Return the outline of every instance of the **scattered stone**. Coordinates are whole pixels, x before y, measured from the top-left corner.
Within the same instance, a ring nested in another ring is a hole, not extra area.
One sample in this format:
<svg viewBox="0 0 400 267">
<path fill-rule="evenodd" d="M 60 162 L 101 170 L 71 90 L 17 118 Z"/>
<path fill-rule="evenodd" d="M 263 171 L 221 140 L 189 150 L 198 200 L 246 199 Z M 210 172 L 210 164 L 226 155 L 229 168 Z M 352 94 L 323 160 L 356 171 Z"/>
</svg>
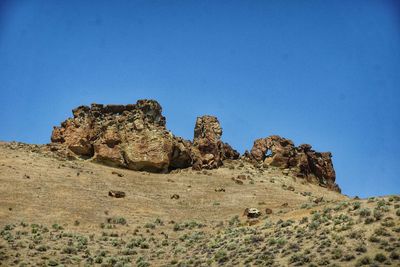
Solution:
<svg viewBox="0 0 400 267">
<path fill-rule="evenodd" d="M 288 207 L 288 203 L 286 202 L 281 205 L 283 207 Z"/>
<path fill-rule="evenodd" d="M 288 185 L 287 190 L 291 191 L 295 191 L 295 188 L 293 186 L 289 186 Z"/>
<path fill-rule="evenodd" d="M 114 171 L 112 171 L 112 174 L 117 175 L 118 177 L 122 177 L 125 176 L 121 173 Z"/>
<path fill-rule="evenodd" d="M 24 174 L 23 178 L 26 179 L 30 179 L 30 176 L 26 174 Z"/>
<path fill-rule="evenodd" d="M 174 194 L 169 198 L 174 199 L 178 199 L 181 197 L 177 194 Z"/>
<path fill-rule="evenodd" d="M 225 189 L 221 187 L 217 188 L 216 187 L 215 192 L 225 192 Z"/>
<path fill-rule="evenodd" d="M 122 191 L 110 190 L 108 194 L 109 196 L 117 198 L 122 198 L 126 196 L 125 192 Z"/>
<path fill-rule="evenodd" d="M 323 197 L 319 197 L 315 199 L 314 200 L 313 202 L 317 204 L 318 204 L 324 201 L 324 198 Z"/>
<path fill-rule="evenodd" d="M 260 220 L 256 219 L 251 219 L 247 221 L 249 226 L 252 226 L 260 223 Z"/>
<path fill-rule="evenodd" d="M 232 179 L 234 180 L 236 184 L 243 185 L 244 184 L 242 180 Z"/>
<path fill-rule="evenodd" d="M 272 214 L 273 210 L 272 212 L 272 209 L 269 208 L 265 208 L 265 214 Z"/>
<path fill-rule="evenodd" d="M 244 211 L 243 216 L 247 216 L 249 218 L 256 218 L 260 217 L 261 213 L 257 208 L 246 208 Z"/>
</svg>

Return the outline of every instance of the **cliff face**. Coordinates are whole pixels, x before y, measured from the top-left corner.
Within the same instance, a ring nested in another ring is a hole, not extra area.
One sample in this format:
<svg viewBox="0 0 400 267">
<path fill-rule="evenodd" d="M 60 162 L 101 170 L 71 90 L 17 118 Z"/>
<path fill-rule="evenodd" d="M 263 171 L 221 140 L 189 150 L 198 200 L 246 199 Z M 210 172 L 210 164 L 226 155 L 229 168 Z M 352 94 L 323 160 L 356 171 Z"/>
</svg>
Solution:
<svg viewBox="0 0 400 267">
<path fill-rule="evenodd" d="M 217 118 L 213 116 L 206 116 L 198 117 L 195 124 L 193 141 L 186 140 L 175 136 L 166 129 L 166 120 L 162 113 L 162 109 L 159 103 L 153 100 L 139 100 L 136 104 L 126 105 L 109 105 L 93 104 L 89 107 L 81 106 L 73 110 L 73 118 L 69 118 L 58 127 L 54 127 L 51 138 L 53 149 L 58 151 L 69 157 L 77 157 L 89 159 L 109 165 L 151 172 L 167 172 L 172 169 L 192 167 L 197 170 L 219 168 L 225 159 L 237 159 L 241 155 L 228 144 L 221 141 L 222 129 Z M 321 185 L 333 190 L 340 191 L 339 187 L 335 184 L 335 173 L 329 152 L 321 153 L 313 151 L 310 145 L 302 145 L 296 148 L 292 141 L 278 136 L 271 136 L 266 138 L 256 140 L 250 152 L 246 152 L 243 158 L 265 167 L 272 166 L 290 170 L 296 176 Z"/>
</svg>

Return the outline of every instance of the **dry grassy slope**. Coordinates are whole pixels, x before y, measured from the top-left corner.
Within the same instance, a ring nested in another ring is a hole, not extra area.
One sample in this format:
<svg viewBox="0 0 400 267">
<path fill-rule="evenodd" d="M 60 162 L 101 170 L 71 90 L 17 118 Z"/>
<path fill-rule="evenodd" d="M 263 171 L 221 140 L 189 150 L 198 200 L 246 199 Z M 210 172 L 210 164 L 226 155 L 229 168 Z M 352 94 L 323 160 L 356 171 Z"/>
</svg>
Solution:
<svg viewBox="0 0 400 267">
<path fill-rule="evenodd" d="M 136 222 L 140 224 L 157 217 L 161 217 L 167 220 L 182 220 L 195 219 L 205 221 L 216 221 L 228 219 L 235 215 L 241 215 L 246 207 L 256 207 L 262 210 L 266 208 L 289 211 L 298 209 L 300 205 L 308 201 L 309 197 L 299 194 L 303 192 L 310 192 L 315 197 L 323 196 L 325 200 L 334 201 L 347 199 L 344 196 L 315 185 L 305 184 L 288 176 L 284 176 L 279 169 L 271 169 L 261 172 L 246 163 L 243 168 L 236 165 L 234 170 L 227 167 L 212 171 L 196 172 L 188 169 L 168 174 L 153 174 L 112 168 L 84 161 L 63 161 L 34 152 L 27 148 L 12 149 L 3 143 L 0 147 L 0 224 L 5 224 L 16 219 L 44 223 L 52 223 L 57 222 L 70 223 L 77 220 L 88 226 L 102 222 L 106 216 L 105 211 L 112 215 L 124 216 L 131 223 Z M 108 197 L 108 190 L 123 190 L 127 197 L 119 199 Z M 249 175 L 253 181 L 245 180 L 243 185 L 236 184 L 231 178 L 241 174 Z M 283 190 L 282 184 L 295 187 L 295 191 Z M 177 200 L 169 198 L 175 193 L 181 197 Z M 227 192 L 215 192 L 215 188 L 224 188 Z M 287 208 L 282 207 L 282 203 L 289 203 Z M 302 216 L 297 212 L 293 212 L 293 216 Z M 111 173 L 119 172 L 123 177 Z"/>
<path fill-rule="evenodd" d="M 71 161 L 59 159 L 49 151 L 39 146 L 0 142 L 0 266 L 222 266 L 380 266 L 385 265 L 400 266 L 400 197 L 396 196 L 362 200 L 355 200 L 323 188 L 283 174 L 281 170 L 270 168 L 261 170 L 243 162 L 227 162 L 224 167 L 216 170 L 198 172 L 187 169 L 168 174 L 153 174 L 113 168 L 85 161 Z M 246 207 L 255 207 L 264 212 L 257 224 L 250 226 L 242 213 Z M 109 190 L 120 190 L 126 192 L 126 197 L 118 199 L 107 196 Z M 238 185 L 232 178 L 242 174 L 248 178 Z M 265 208 L 271 208 L 274 214 L 264 215 Z M 323 197 L 323 202 L 315 204 L 314 200 Z M 180 199 L 171 199 L 172 194 L 178 194 Z M 224 188 L 226 192 L 215 192 L 219 188 Z"/>
</svg>

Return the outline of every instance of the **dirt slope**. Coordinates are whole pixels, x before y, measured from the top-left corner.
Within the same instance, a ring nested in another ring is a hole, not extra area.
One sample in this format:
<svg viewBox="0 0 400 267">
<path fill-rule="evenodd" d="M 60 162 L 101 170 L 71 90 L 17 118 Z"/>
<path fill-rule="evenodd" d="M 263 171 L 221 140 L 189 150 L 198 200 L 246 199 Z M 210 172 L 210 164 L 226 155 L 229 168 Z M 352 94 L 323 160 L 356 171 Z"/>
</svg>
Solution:
<svg viewBox="0 0 400 267">
<path fill-rule="evenodd" d="M 399 197 L 365 200 L 352 200 L 340 194 L 286 175 L 278 168 L 257 169 L 247 163 L 238 161 L 228 162 L 221 168 L 215 170 L 197 171 L 186 169 L 167 174 L 152 174 L 108 167 L 86 161 L 70 161 L 61 159 L 39 146 L 10 143 L 0 143 L 0 256 L 0 265 L 5 266 L 62 266 L 162 266 L 256 265 L 267 266 L 310 265 L 353 266 L 357 264 L 391 264 L 399 267 Z M 242 215 L 245 208 L 258 208 L 262 214 L 258 219 L 249 221 Z M 123 199 L 107 196 L 110 190 L 124 191 L 126 195 Z M 272 214 L 265 214 L 265 208 L 272 209 Z M 363 215 L 360 210 L 369 210 L 370 214 Z M 371 235 L 380 239 L 371 241 Z M 364 223 L 370 217 L 372 222 Z M 323 240 L 327 243 L 321 247 Z M 170 197 L 178 195 L 178 199 Z"/>
</svg>

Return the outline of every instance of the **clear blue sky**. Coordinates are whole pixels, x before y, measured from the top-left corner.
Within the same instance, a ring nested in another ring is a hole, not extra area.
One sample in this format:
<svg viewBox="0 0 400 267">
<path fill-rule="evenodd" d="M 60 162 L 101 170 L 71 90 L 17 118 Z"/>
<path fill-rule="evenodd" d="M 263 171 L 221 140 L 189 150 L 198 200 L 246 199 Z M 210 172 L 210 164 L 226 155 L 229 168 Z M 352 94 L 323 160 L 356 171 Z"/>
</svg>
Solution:
<svg viewBox="0 0 400 267">
<path fill-rule="evenodd" d="M 316 150 L 332 152 L 338 181 L 345 194 L 364 196 L 400 193 L 400 1 L 372 1 L 171 1 L 63 1 L 59 0 L 11 1 L 0 0 L 0 140 L 34 143 L 48 143 L 53 125 L 57 125 L 71 114 L 71 109 L 81 104 L 100 103 L 133 103 L 142 98 L 155 98 L 163 105 L 168 127 L 176 135 L 191 139 L 196 116 L 207 114 L 217 115 L 224 129 L 223 139 L 241 152 L 251 148 L 254 139 L 276 134 L 292 139 L 296 144 L 311 143 Z"/>
</svg>

